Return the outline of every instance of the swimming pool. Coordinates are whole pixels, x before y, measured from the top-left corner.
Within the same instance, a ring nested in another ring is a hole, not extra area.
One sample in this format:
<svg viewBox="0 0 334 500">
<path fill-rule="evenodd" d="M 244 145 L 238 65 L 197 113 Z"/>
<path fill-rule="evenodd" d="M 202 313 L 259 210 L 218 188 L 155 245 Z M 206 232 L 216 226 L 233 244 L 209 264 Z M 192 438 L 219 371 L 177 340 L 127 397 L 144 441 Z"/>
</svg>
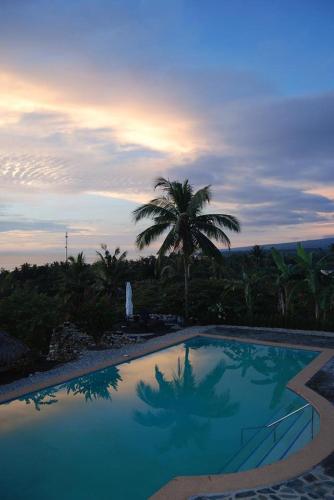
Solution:
<svg viewBox="0 0 334 500">
<path fill-rule="evenodd" d="M 235 472 L 256 467 L 282 459 L 304 446 L 319 430 L 319 417 L 308 403 L 286 387 L 288 381 L 316 357 L 318 352 L 246 343 L 205 337 L 196 337 L 185 342 L 117 366 L 113 366 L 25 396 L 0 406 L 0 482 L 2 499 L 43 500 L 47 499 L 108 500 L 146 499 L 174 476 Z"/>
</svg>

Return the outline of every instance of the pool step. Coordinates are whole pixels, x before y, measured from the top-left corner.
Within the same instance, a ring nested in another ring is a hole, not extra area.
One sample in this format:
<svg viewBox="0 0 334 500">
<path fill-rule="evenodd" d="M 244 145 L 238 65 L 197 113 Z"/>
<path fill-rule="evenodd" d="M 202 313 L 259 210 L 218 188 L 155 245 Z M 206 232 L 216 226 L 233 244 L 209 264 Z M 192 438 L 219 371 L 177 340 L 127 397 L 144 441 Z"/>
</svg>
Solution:
<svg viewBox="0 0 334 500">
<path fill-rule="evenodd" d="M 291 427 L 286 430 L 277 429 L 279 434 L 276 443 L 262 458 L 256 465 L 257 468 L 262 465 L 269 464 L 287 457 L 289 455 L 298 449 L 299 449 L 305 445 L 312 439 L 312 407 L 308 407 L 296 418 L 294 423 L 291 423 Z"/>
<path fill-rule="evenodd" d="M 238 451 L 221 469 L 220 473 L 234 472 L 247 470 L 269 464 L 282 459 L 286 457 L 306 444 L 312 439 L 312 425 L 315 434 L 317 423 L 312 418 L 312 407 L 308 406 L 303 410 L 282 421 L 276 425 L 270 428 L 264 427 L 254 431 L 253 433 Z M 282 416 L 278 414 L 278 419 Z"/>
<path fill-rule="evenodd" d="M 279 460 L 287 453 L 290 446 L 303 428 L 304 428 L 305 424 L 309 422 L 310 416 L 305 408 L 305 410 L 281 422 L 271 434 L 271 439 L 263 442 L 260 446 L 238 470 L 246 470 L 252 468 L 256 468 L 266 464 L 272 463 Z"/>
<path fill-rule="evenodd" d="M 243 441 L 240 447 L 237 451 L 221 468 L 217 473 L 222 473 L 233 472 L 237 471 L 245 460 L 259 447 L 264 440 L 270 439 L 271 433 L 265 426 L 261 426 L 261 427 L 253 429 L 243 429 L 244 436 Z M 280 408 L 270 419 L 267 423 L 268 424 L 274 420 L 283 417 L 286 413 L 286 408 Z"/>
</svg>

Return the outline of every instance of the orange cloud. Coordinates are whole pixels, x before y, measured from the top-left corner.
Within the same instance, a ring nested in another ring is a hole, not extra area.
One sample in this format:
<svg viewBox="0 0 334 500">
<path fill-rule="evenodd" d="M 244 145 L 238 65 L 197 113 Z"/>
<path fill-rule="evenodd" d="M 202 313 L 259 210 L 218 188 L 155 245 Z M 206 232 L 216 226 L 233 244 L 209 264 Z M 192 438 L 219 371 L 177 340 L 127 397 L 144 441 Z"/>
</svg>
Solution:
<svg viewBox="0 0 334 500">
<path fill-rule="evenodd" d="M 0 126 L 12 125 L 19 122 L 23 113 L 48 112 L 67 114 L 71 128 L 82 129 L 109 129 L 112 137 L 121 144 L 135 144 L 143 147 L 174 154 L 189 153 L 203 146 L 202 141 L 195 137 L 192 120 L 174 109 L 168 112 L 164 110 L 159 110 L 159 106 L 151 103 L 139 102 L 130 103 L 127 95 L 122 103 L 122 96 L 118 95 L 117 102 L 94 103 L 82 101 L 78 98 L 74 99 L 70 92 L 58 91 L 39 83 L 34 83 L 17 75 L 9 73 L 0 73 L 0 103 L 1 117 Z"/>
</svg>

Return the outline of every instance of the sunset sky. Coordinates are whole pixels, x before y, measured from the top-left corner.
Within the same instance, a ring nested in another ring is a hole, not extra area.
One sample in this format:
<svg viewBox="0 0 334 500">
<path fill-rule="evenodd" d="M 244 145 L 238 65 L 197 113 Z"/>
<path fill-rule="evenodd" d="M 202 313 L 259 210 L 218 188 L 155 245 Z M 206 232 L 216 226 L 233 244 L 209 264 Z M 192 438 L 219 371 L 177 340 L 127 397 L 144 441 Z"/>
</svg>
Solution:
<svg viewBox="0 0 334 500">
<path fill-rule="evenodd" d="M 90 260 L 101 243 L 127 250 L 131 257 L 139 255 L 134 244 L 136 233 L 146 225 L 134 226 L 130 214 L 138 204 L 153 197 L 152 180 L 159 175 L 182 180 L 187 177 L 197 187 L 212 183 L 215 210 L 235 214 L 242 222 L 242 234 L 232 237 L 233 246 L 260 244 L 334 236 L 334 1 L 327 0 L 0 0 L 0 266 L 60 259 L 64 254 L 64 232 L 68 231 L 71 254 L 83 250 Z"/>
</svg>

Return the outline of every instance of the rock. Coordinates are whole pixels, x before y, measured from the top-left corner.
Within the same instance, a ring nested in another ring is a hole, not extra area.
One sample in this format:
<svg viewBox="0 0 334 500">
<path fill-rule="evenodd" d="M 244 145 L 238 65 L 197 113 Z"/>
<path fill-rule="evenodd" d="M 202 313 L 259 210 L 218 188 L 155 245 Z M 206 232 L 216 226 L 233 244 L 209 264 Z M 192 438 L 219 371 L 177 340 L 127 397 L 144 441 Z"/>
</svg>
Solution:
<svg viewBox="0 0 334 500">
<path fill-rule="evenodd" d="M 119 333 L 106 332 L 101 338 L 99 344 L 100 347 L 105 348 L 120 348 L 126 345 L 136 343 L 136 339 L 130 337 L 123 333 L 117 334 Z"/>
<path fill-rule="evenodd" d="M 65 362 L 70 361 L 79 357 L 83 351 L 90 347 L 94 347 L 95 343 L 92 337 L 86 333 L 81 331 L 74 325 L 66 321 L 64 324 L 54 329 L 52 333 L 47 360 L 50 361 Z"/>
</svg>

